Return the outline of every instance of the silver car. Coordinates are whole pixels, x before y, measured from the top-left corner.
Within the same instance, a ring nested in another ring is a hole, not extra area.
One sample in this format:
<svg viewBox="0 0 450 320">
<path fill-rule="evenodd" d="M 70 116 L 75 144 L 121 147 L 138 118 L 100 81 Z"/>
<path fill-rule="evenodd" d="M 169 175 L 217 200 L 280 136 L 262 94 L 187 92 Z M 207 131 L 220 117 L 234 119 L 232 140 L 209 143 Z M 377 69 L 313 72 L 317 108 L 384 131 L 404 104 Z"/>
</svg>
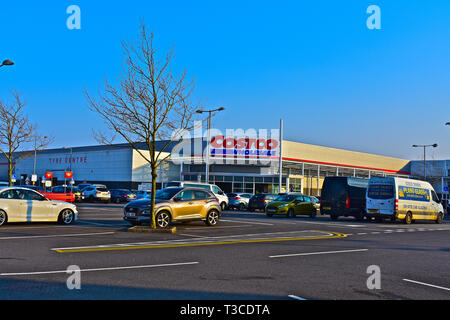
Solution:
<svg viewBox="0 0 450 320">
<path fill-rule="evenodd" d="M 248 206 L 249 201 L 253 194 L 247 193 L 229 193 L 227 194 L 229 201 L 228 207 L 231 209 L 238 210 L 245 210 Z"/>
</svg>

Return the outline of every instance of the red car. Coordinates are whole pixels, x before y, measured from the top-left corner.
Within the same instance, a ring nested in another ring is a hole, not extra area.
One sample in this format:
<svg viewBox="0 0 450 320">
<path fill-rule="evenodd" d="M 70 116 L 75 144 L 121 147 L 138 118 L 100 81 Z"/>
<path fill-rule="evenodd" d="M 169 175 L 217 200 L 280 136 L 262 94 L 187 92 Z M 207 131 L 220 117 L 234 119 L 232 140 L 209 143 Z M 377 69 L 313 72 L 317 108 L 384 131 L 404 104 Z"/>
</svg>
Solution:
<svg viewBox="0 0 450 320">
<path fill-rule="evenodd" d="M 27 186 L 22 186 L 22 187 L 35 190 L 36 191 L 40 193 L 47 198 L 51 200 L 57 200 L 67 202 L 75 202 L 75 194 L 70 192 L 70 188 L 66 188 L 64 191 L 64 187 L 59 187 L 61 186 L 55 187 L 53 188 L 52 192 L 46 192 L 44 188 L 36 186 L 35 186 L 25 185 Z M 68 192 L 63 192 L 66 191 Z"/>
</svg>

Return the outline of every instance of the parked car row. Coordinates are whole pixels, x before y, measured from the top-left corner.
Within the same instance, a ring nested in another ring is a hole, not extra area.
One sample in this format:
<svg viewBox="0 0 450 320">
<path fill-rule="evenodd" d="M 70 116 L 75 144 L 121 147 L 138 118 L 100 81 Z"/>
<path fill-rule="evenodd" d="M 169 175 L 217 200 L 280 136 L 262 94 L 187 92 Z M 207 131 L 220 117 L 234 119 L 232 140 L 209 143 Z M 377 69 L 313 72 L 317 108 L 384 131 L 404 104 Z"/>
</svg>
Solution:
<svg viewBox="0 0 450 320">
<path fill-rule="evenodd" d="M 305 215 L 314 218 L 319 212 L 323 215 L 329 215 L 333 221 L 342 216 L 352 216 L 359 220 L 375 218 L 378 222 L 387 219 L 394 221 L 398 219 L 408 224 L 418 220 L 432 220 L 440 224 L 444 217 L 443 205 L 430 183 L 411 179 L 392 177 L 365 179 L 350 177 L 325 177 L 320 199 L 294 192 L 277 194 L 264 193 L 253 195 L 249 193 L 230 193 L 226 195 L 218 186 L 211 184 L 188 182 L 170 182 L 165 189 L 157 191 L 155 195 L 155 220 L 157 227 L 164 228 L 174 221 L 189 221 L 200 220 L 211 226 L 217 225 L 222 212 L 225 208 L 254 211 L 262 209 L 269 218 L 275 215 L 293 217 L 299 215 Z M 75 187 L 57 186 L 47 191 L 37 186 L 5 187 L 0 186 L 0 226 L 6 222 L 33 221 L 58 221 L 65 224 L 71 223 L 77 219 L 77 211 L 75 206 L 68 203 L 82 200 L 127 203 L 124 207 L 124 219 L 133 225 L 137 225 L 150 222 L 152 218 L 150 209 L 151 203 L 150 197 L 151 191 L 147 190 L 136 192 L 126 189 L 116 189 L 108 190 L 106 186 L 99 184 L 88 184 Z"/>
</svg>

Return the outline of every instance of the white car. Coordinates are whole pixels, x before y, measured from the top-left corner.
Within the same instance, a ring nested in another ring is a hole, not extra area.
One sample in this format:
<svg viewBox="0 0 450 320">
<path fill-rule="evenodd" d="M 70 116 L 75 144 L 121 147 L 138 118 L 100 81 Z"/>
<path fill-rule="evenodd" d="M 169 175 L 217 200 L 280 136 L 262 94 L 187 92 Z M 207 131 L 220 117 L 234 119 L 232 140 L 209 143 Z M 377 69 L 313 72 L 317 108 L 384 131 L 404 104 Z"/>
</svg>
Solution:
<svg viewBox="0 0 450 320">
<path fill-rule="evenodd" d="M 110 202 L 111 198 L 111 194 L 110 193 L 105 185 L 96 184 L 85 187 L 82 191 L 82 195 L 83 194 L 85 200 L 87 200 L 91 202 L 95 201 Z"/>
<path fill-rule="evenodd" d="M 78 218 L 78 212 L 76 206 L 70 203 L 48 199 L 36 191 L 29 189 L 17 187 L 8 187 L 4 188 L 0 188 L 0 226 L 1 226 L 8 222 L 58 222 L 67 225 L 75 222 Z"/>
</svg>

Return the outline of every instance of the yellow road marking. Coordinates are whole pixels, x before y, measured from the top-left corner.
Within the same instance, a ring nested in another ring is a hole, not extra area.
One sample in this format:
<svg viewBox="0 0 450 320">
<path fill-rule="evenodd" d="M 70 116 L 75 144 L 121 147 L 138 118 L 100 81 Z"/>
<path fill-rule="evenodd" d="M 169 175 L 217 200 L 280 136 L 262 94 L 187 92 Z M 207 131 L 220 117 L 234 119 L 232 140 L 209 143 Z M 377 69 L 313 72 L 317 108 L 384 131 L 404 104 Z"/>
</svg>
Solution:
<svg viewBox="0 0 450 320">
<path fill-rule="evenodd" d="M 55 249 L 56 252 L 61 253 L 68 253 L 91 252 L 107 251 L 130 250 L 164 248 L 187 247 L 199 246 L 222 245 L 228 244 L 251 243 L 274 242 L 288 241 L 311 240 L 325 239 L 344 238 L 348 236 L 341 233 L 313 230 L 309 230 L 315 232 L 325 232 L 333 235 L 328 236 L 317 236 L 305 237 L 283 238 L 252 239 L 244 240 L 231 240 L 212 242 L 199 242 L 179 244 L 169 244 L 165 245 L 161 244 L 150 245 L 130 246 L 104 247 L 89 248 L 59 249 Z"/>
</svg>

